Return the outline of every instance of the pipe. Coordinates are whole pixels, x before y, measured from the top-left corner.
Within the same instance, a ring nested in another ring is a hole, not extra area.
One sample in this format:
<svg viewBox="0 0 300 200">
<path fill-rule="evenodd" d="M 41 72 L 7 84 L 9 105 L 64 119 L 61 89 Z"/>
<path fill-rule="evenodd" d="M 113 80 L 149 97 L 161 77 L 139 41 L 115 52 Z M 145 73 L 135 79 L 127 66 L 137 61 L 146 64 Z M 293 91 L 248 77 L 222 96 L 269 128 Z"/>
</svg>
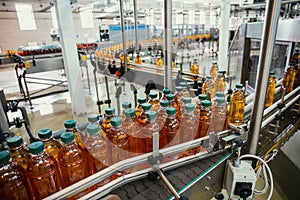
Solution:
<svg viewBox="0 0 300 200">
<path fill-rule="evenodd" d="M 275 42 L 276 34 L 278 26 L 279 17 L 281 6 L 281 1 L 268 0 L 266 6 L 266 17 L 264 23 L 260 53 L 258 65 L 258 69 L 259 69 L 257 77 L 256 86 L 256 91 L 254 101 L 254 105 L 257 105 L 253 109 L 251 114 L 249 134 L 249 141 L 246 151 L 251 154 L 256 154 L 257 146 L 259 135 L 261 129 L 263 112 L 264 110 L 264 105 L 267 88 L 269 73 L 272 59 L 273 49 Z"/>
<path fill-rule="evenodd" d="M 172 0 L 164 0 L 164 46 L 164 64 L 165 68 L 164 81 L 164 87 L 172 90 L 172 44 Z"/>
<path fill-rule="evenodd" d="M 133 0 L 134 17 L 135 31 L 135 47 L 136 53 L 139 48 L 138 35 L 138 23 L 137 18 L 138 20 L 137 11 L 137 3 L 136 1 L 138 0 Z"/>
<path fill-rule="evenodd" d="M 160 177 L 161 179 L 168 188 L 171 193 L 173 194 L 176 199 L 180 199 L 180 197 L 176 190 L 175 189 L 172 185 L 168 180 L 161 170 L 159 169 L 157 169 L 156 172 Z"/>
<path fill-rule="evenodd" d="M 246 5 L 241 5 L 238 7 L 245 9 L 257 8 L 261 8 L 266 6 L 266 3 L 256 3 L 258 4 Z M 298 3 L 300 2 L 299 0 L 285 0 L 287 1 L 282 1 L 281 5 L 282 4 L 283 5 L 285 4 Z"/>
<path fill-rule="evenodd" d="M 124 64 L 125 72 L 127 72 L 127 55 L 126 44 L 125 39 L 124 24 L 124 15 L 123 4 L 123 0 L 119 0 L 120 6 L 120 18 L 121 24 L 122 38 L 123 50 L 124 60 Z"/>
</svg>

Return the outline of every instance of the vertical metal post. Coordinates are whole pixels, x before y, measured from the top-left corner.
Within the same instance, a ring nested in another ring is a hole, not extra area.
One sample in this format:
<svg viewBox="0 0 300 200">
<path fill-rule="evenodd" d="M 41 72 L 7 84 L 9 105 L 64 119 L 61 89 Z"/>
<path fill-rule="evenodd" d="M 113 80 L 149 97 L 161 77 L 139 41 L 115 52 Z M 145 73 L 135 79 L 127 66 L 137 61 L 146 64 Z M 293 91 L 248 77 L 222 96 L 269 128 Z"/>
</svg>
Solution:
<svg viewBox="0 0 300 200">
<path fill-rule="evenodd" d="M 281 5 L 281 1 L 268 0 L 266 6 L 266 15 L 264 23 L 262 39 L 260 50 L 259 60 L 258 65 L 258 73 L 256 83 L 256 89 L 254 101 L 254 106 L 251 114 L 250 125 L 249 134 L 250 132 L 249 138 L 249 142 L 247 148 L 247 152 L 251 154 L 256 154 L 257 149 L 257 145 L 259 134 L 261 129 L 262 119 L 264 108 L 265 97 L 267 88 L 268 78 L 269 73 L 272 59 L 273 49 L 275 42 L 276 35 L 278 26 L 279 17 Z"/>
<path fill-rule="evenodd" d="M 229 28 L 230 10 L 230 0 L 223 0 L 221 4 L 221 19 L 220 30 L 219 49 L 219 65 L 220 69 L 225 70 L 227 69 L 228 61 L 228 53 L 229 35 Z"/>
<path fill-rule="evenodd" d="M 135 50 L 137 51 L 139 47 L 138 38 L 138 20 L 137 9 L 137 5 L 136 0 L 133 0 L 134 15 L 134 19 L 135 27 L 134 26 L 135 30 Z"/>
<path fill-rule="evenodd" d="M 9 132 L 8 119 L 7 121 L 6 111 L 8 110 L 7 105 L 6 99 L 4 93 L 3 89 L 1 87 L 0 89 L 0 119 L 1 117 L 0 124 L 0 134 L 5 132 Z M 6 107 L 3 107 L 4 106 Z"/>
<path fill-rule="evenodd" d="M 172 0 L 164 0 L 164 46 L 164 64 L 165 68 L 164 81 L 164 87 L 167 88 L 172 89 Z"/>
<path fill-rule="evenodd" d="M 127 51 L 125 38 L 124 21 L 124 15 L 123 4 L 123 0 L 119 0 L 120 10 L 120 17 L 121 23 L 122 39 L 123 48 L 124 58 L 124 62 L 125 72 L 127 72 Z"/>
</svg>

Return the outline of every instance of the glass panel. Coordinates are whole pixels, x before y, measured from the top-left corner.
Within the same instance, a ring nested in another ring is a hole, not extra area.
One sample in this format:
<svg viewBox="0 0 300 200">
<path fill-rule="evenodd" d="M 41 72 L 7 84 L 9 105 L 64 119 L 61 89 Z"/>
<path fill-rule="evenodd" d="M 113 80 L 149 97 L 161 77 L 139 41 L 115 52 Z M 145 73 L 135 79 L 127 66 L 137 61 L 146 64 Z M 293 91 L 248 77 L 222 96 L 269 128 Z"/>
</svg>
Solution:
<svg viewBox="0 0 300 200">
<path fill-rule="evenodd" d="M 32 6 L 33 5 L 29 4 L 15 3 L 15 7 L 17 12 L 18 21 L 19 21 L 20 30 L 36 30 L 36 25 L 34 16 Z"/>
</svg>

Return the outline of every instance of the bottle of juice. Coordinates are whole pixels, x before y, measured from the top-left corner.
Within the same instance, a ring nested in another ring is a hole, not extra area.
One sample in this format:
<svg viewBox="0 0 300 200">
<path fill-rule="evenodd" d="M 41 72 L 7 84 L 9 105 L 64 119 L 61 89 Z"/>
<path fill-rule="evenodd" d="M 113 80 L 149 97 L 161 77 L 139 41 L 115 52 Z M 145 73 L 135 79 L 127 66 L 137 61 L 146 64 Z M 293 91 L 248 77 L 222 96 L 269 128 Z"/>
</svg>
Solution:
<svg viewBox="0 0 300 200">
<path fill-rule="evenodd" d="M 44 151 L 44 146 L 43 142 L 35 142 L 29 145 L 30 156 L 30 160 L 28 164 L 27 171 L 27 177 L 29 181 L 31 190 L 33 195 L 33 199 L 42 199 L 48 196 L 57 192 L 62 189 L 62 182 L 57 162 L 56 162 L 55 158 L 50 155 Z M 62 172 L 66 172 L 63 169 Z"/>
<path fill-rule="evenodd" d="M 84 145 L 84 141 L 81 133 L 77 130 L 76 125 L 76 121 L 74 120 L 66 120 L 64 124 L 66 129 L 66 132 L 72 132 L 74 135 L 75 140 L 82 153 L 84 154 L 84 157 L 83 157 L 85 161 L 84 162 L 88 164 L 89 175 L 91 175 L 96 172 L 95 168 L 93 155 L 92 157 L 90 153 L 89 153 Z"/>
<path fill-rule="evenodd" d="M 61 148 L 62 147 L 60 143 L 52 137 L 52 130 L 48 128 L 44 129 L 43 129 L 38 132 L 38 135 L 41 140 L 44 144 L 44 151 L 46 152 L 55 158 L 58 163 L 58 154 Z"/>
<path fill-rule="evenodd" d="M 156 113 L 160 107 L 160 103 L 157 97 L 158 96 L 157 93 L 150 93 L 149 95 L 150 99 L 149 99 L 148 103 L 151 104 L 151 110 L 155 111 Z"/>
<path fill-rule="evenodd" d="M 153 143 L 152 141 L 153 139 L 152 135 L 154 132 L 158 132 L 160 131 L 160 127 L 156 120 L 156 117 L 157 115 L 155 111 L 147 111 L 146 114 L 147 119 L 146 124 L 142 131 L 145 136 L 144 138 L 144 142 L 141 144 L 144 144 L 143 154 L 144 153 L 152 152 L 153 146 L 152 147 Z"/>
<path fill-rule="evenodd" d="M 168 94 L 166 97 L 169 102 L 169 106 L 168 104 L 169 107 L 174 107 L 176 110 L 176 116 L 179 121 L 180 119 L 180 107 L 178 107 L 174 100 L 175 98 L 176 97 L 172 94 Z"/>
<path fill-rule="evenodd" d="M 160 54 L 159 53 L 156 57 L 156 68 L 162 69 L 163 65 L 163 60 Z M 162 73 L 164 72 L 160 70 L 156 70 L 156 73 Z"/>
<path fill-rule="evenodd" d="M 167 95 L 171 93 L 170 89 L 166 88 L 162 90 L 163 94 L 162 98 L 160 99 L 162 100 L 166 100 L 166 95 Z"/>
<path fill-rule="evenodd" d="M 197 59 L 194 59 L 193 63 L 191 65 L 190 70 L 192 74 L 194 74 L 198 75 L 199 73 L 199 64 L 197 63 Z M 192 75 L 191 79 L 194 80 L 194 78 Z"/>
<path fill-rule="evenodd" d="M 207 95 L 207 99 L 210 100 L 214 98 L 215 96 L 215 90 L 214 83 L 212 79 L 212 76 L 210 75 L 205 77 L 207 78 L 206 79 L 204 83 L 203 82 L 202 90 L 202 94 L 206 94 Z"/>
<path fill-rule="evenodd" d="M 198 100 L 195 108 L 195 116 L 198 117 L 200 116 L 200 112 L 202 105 L 202 101 L 207 100 L 207 95 L 203 94 L 199 94 L 198 96 Z"/>
<path fill-rule="evenodd" d="M 225 92 L 226 88 L 226 82 L 225 73 L 227 72 L 223 71 L 220 71 L 222 70 L 218 71 L 218 73 L 214 80 L 214 84 L 215 92 Z"/>
<path fill-rule="evenodd" d="M 217 133 L 227 129 L 227 117 L 228 119 L 227 107 L 225 97 L 217 97 L 216 100 L 216 104 L 212 112 L 212 123 L 214 124 L 213 129 L 215 133 Z"/>
<path fill-rule="evenodd" d="M 217 61 L 213 61 L 212 64 L 210 71 L 210 76 L 211 74 L 213 81 L 217 75 L 219 70 L 218 66 Z"/>
<path fill-rule="evenodd" d="M 179 113 L 180 111 L 180 118 L 181 120 L 183 116 L 182 116 L 185 112 L 185 105 L 189 103 L 191 103 L 192 99 L 191 97 L 182 97 L 181 101 L 182 103 L 180 109 Z M 194 112 L 194 109 L 193 110 Z"/>
<path fill-rule="evenodd" d="M 137 64 L 141 65 L 142 63 L 142 57 L 141 57 L 139 52 L 137 52 L 135 60 L 135 64 Z"/>
<path fill-rule="evenodd" d="M 228 122 L 229 124 L 233 124 L 237 126 L 242 125 L 244 122 L 244 110 L 246 98 L 245 95 L 243 88 L 243 84 L 236 84 L 236 88 L 233 93 L 231 97 L 229 111 L 228 118 Z"/>
<path fill-rule="evenodd" d="M 61 140 L 63 143 L 62 148 L 59 153 L 59 166 L 62 173 L 62 180 L 63 186 L 64 188 L 69 186 L 89 176 L 88 164 L 86 163 L 86 159 L 84 159 L 85 154 L 82 151 L 77 143 L 74 139 L 74 133 L 72 132 L 66 132 L 61 135 Z M 87 192 L 83 192 L 75 196 L 79 197 L 85 194 Z"/>
<path fill-rule="evenodd" d="M 187 103 L 183 106 L 185 107 L 184 111 L 180 125 L 179 131 L 180 139 L 180 143 L 182 143 L 193 140 L 197 135 L 197 131 L 198 131 L 196 127 L 198 126 L 197 120 L 195 115 L 194 114 L 195 105 L 191 103 Z"/>
<path fill-rule="evenodd" d="M 25 149 L 23 144 L 23 140 L 21 136 L 14 136 L 14 137 L 7 139 L 7 144 L 9 147 L 10 155 L 12 159 L 12 161 L 18 165 L 19 166 L 23 167 L 24 171 L 25 169 L 26 171 L 29 160 L 29 152 Z"/>
<path fill-rule="evenodd" d="M 208 131 L 210 126 L 211 120 L 211 108 L 210 110 L 211 102 L 208 100 L 203 100 L 201 103 L 202 106 L 200 110 L 199 120 L 198 133 L 198 137 L 196 138 L 200 138 L 208 135 Z"/>
<path fill-rule="evenodd" d="M 167 117 L 165 122 L 164 125 L 160 131 L 160 139 L 159 137 L 160 143 L 160 148 L 163 148 L 168 146 L 172 146 L 178 144 L 180 139 L 177 135 L 178 130 L 180 125 L 179 121 L 176 118 L 176 109 L 173 107 L 167 107 L 166 109 Z"/>
<path fill-rule="evenodd" d="M 275 92 L 276 85 L 276 81 L 275 74 L 272 70 L 270 73 L 270 76 L 268 80 L 268 84 L 266 96 L 265 103 L 265 108 L 267 108 L 273 104 Z"/>
<path fill-rule="evenodd" d="M 147 120 L 146 117 L 146 112 L 150 110 L 151 108 L 151 104 L 147 103 L 143 103 L 142 106 L 143 111 L 140 113 L 140 117 L 139 115 L 137 122 L 138 120 L 139 126 L 145 126 Z"/>
<path fill-rule="evenodd" d="M 125 113 L 124 115 L 125 110 L 131 109 L 131 103 L 129 102 L 123 102 L 122 105 L 123 110 L 121 114 L 120 115 L 120 116 L 123 122 L 125 119 Z"/>
<path fill-rule="evenodd" d="M 0 154 L 0 195 L 1 199 L 14 199 L 25 200 L 30 199 L 30 190 L 27 183 L 24 170 L 16 165 L 15 163 L 10 161 L 10 155 L 8 151 L 1 151 Z"/>
<path fill-rule="evenodd" d="M 128 109 L 130 110 L 125 110 L 125 119 L 122 123 L 122 128 L 123 126 L 124 133 L 128 135 L 128 151 L 131 152 L 136 153 L 140 153 L 140 147 L 138 146 L 140 139 L 139 140 L 140 128 L 138 123 L 135 119 L 135 110 L 133 109 Z"/>
<path fill-rule="evenodd" d="M 130 154 L 128 150 L 129 148 L 129 144 L 128 139 L 129 141 L 129 136 L 125 133 L 122 127 L 122 122 L 121 118 L 117 117 L 113 117 L 111 120 L 111 125 L 112 125 L 110 133 L 108 137 L 109 139 L 113 144 L 114 145 L 111 150 L 112 159 L 112 163 L 114 164 L 121 161 L 126 159 L 130 157 L 131 154 Z"/>
<path fill-rule="evenodd" d="M 138 98 L 138 104 L 136 108 L 135 109 L 135 117 L 138 122 L 138 119 L 140 115 L 140 113 L 144 110 L 142 108 L 142 104 L 147 102 L 147 99 L 145 98 Z"/>
<path fill-rule="evenodd" d="M 212 103 L 211 107 L 212 111 L 214 108 L 217 104 L 217 103 L 216 99 L 219 98 L 225 98 L 225 96 L 224 92 L 216 92 L 216 94 L 215 99 L 214 97 L 211 101 Z"/>
<path fill-rule="evenodd" d="M 167 117 L 166 108 L 168 107 L 169 103 L 167 100 L 161 100 L 160 103 L 160 108 L 157 113 L 157 117 L 156 121 L 157 121 L 160 127 L 160 130 L 164 125 L 165 121 Z"/>
<path fill-rule="evenodd" d="M 114 116 L 115 112 L 115 109 L 110 107 L 111 108 L 106 108 L 105 110 L 104 119 L 101 125 L 102 133 L 104 133 L 104 137 L 107 138 L 107 134 L 108 134 L 111 128 L 110 119 Z"/>
<path fill-rule="evenodd" d="M 110 161 L 107 142 L 99 132 L 100 130 L 98 125 L 96 124 L 89 124 L 87 127 L 87 136 L 85 142 L 85 146 L 90 154 L 94 157 L 95 166 L 96 168 L 96 172 L 100 171 L 104 169 L 109 166 Z"/>
<path fill-rule="evenodd" d="M 177 107 L 181 108 L 181 99 L 183 96 L 182 92 L 183 88 L 180 86 L 176 86 L 175 89 L 176 91 L 174 100 L 177 105 Z"/>
<path fill-rule="evenodd" d="M 290 63 L 289 67 L 286 70 L 284 76 L 283 84 L 286 89 L 286 94 L 292 91 L 294 86 L 295 78 L 297 71 L 293 63 Z"/>
<path fill-rule="evenodd" d="M 189 97 L 190 97 L 190 94 L 187 88 L 187 83 L 185 82 L 180 82 L 180 86 L 183 88 L 182 92 L 182 96 Z"/>
</svg>

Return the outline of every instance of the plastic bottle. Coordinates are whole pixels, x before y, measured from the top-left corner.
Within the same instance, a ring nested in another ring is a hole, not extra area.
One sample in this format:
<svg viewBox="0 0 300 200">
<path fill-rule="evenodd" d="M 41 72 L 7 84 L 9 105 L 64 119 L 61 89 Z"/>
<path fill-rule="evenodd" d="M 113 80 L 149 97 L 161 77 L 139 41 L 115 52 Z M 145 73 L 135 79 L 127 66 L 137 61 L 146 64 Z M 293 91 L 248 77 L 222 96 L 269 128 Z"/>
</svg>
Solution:
<svg viewBox="0 0 300 200">
<path fill-rule="evenodd" d="M 125 119 L 122 123 L 122 128 L 123 126 L 124 133 L 128 135 L 128 151 L 131 152 L 136 153 L 140 153 L 140 149 L 139 144 L 138 144 L 140 140 L 139 139 L 140 128 L 138 123 L 135 119 L 134 117 L 135 115 L 135 110 L 133 109 L 128 109 L 130 110 L 125 110 Z"/>
<path fill-rule="evenodd" d="M 20 166 L 25 170 L 27 169 L 27 166 L 29 162 L 29 152 L 25 149 L 23 144 L 23 140 L 21 136 L 14 136 L 14 137 L 7 139 L 7 144 L 9 147 L 10 155 L 12 159 L 13 162 Z"/>
<path fill-rule="evenodd" d="M 295 78 L 297 71 L 293 63 L 290 63 L 289 67 L 286 70 L 284 76 L 283 84 L 286 89 L 286 94 L 292 91 L 294 86 Z"/>
<path fill-rule="evenodd" d="M 135 64 L 143 65 L 142 64 L 142 57 L 141 57 L 139 52 L 137 52 L 135 60 Z"/>
<path fill-rule="evenodd" d="M 42 199 L 48 196 L 57 192 L 62 189 L 62 182 L 57 162 L 56 162 L 55 158 L 44 151 L 44 146 L 43 142 L 35 142 L 29 145 L 30 157 L 30 161 L 27 168 L 27 177 L 29 181 L 31 192 L 32 190 L 33 199 Z M 64 169 L 61 171 L 65 173 Z"/>
<path fill-rule="evenodd" d="M 138 122 L 138 119 L 140 115 L 140 113 L 144 110 L 142 108 L 142 104 L 147 102 L 146 98 L 138 98 L 138 104 L 136 108 L 135 109 L 135 117 Z"/>
<path fill-rule="evenodd" d="M 215 90 L 214 83 L 212 79 L 212 76 L 210 75 L 205 77 L 207 78 L 206 79 L 204 83 L 203 82 L 202 90 L 202 94 L 206 94 L 207 95 L 207 99 L 210 100 L 214 98 L 215 96 Z"/>
<path fill-rule="evenodd" d="M 211 109 L 214 110 L 214 109 L 217 104 L 217 103 L 216 99 L 219 98 L 225 98 L 225 96 L 224 92 L 216 92 L 216 94 L 215 98 L 214 98 L 210 101 L 212 102 Z"/>
<path fill-rule="evenodd" d="M 272 70 L 270 73 L 270 76 L 268 80 L 268 84 L 266 96 L 265 103 L 265 108 L 267 108 L 273 104 L 275 92 L 276 85 L 276 81 L 275 74 Z"/>
<path fill-rule="evenodd" d="M 155 111 L 147 111 L 146 114 L 147 119 L 146 124 L 142 131 L 144 136 L 144 143 L 143 141 L 144 146 L 143 153 L 153 152 L 152 151 L 153 147 L 152 146 L 153 142 L 152 141 L 153 139 L 152 135 L 154 132 L 158 132 L 160 131 L 160 127 L 156 120 L 157 115 Z"/>
<path fill-rule="evenodd" d="M 8 151 L 1 151 L 0 154 L 0 195 L 1 199 L 10 200 L 17 199 L 22 200 L 26 200 L 30 199 L 30 190 L 27 183 L 24 170 L 16 165 L 15 163 L 10 161 L 10 155 Z"/>
<path fill-rule="evenodd" d="M 181 118 L 180 107 L 178 107 L 175 101 L 174 102 L 175 96 L 173 94 L 169 94 L 166 96 L 168 101 L 169 101 L 169 103 L 168 107 L 174 107 L 176 110 L 176 116 L 179 121 Z"/>
<path fill-rule="evenodd" d="M 161 69 L 162 69 L 163 65 L 163 61 L 161 56 L 159 53 L 156 57 L 156 68 Z M 162 73 L 164 72 L 160 70 L 156 70 L 156 73 Z"/>
<path fill-rule="evenodd" d="M 147 103 L 143 103 L 142 106 L 143 111 L 141 112 L 138 118 L 138 120 L 137 120 L 140 126 L 145 126 L 147 120 L 146 117 L 146 112 L 150 110 L 151 108 L 151 104 Z"/>
<path fill-rule="evenodd" d="M 226 88 L 226 82 L 225 73 L 227 72 L 223 71 L 220 70 L 214 80 L 214 84 L 215 92 L 225 92 Z"/>
<path fill-rule="evenodd" d="M 166 95 L 170 94 L 172 92 L 167 88 L 166 88 L 162 90 L 163 94 L 162 98 L 160 99 L 162 100 L 166 100 Z"/>
<path fill-rule="evenodd" d="M 190 103 L 187 103 L 183 106 L 185 107 L 184 111 L 185 110 L 182 116 L 182 119 L 180 125 L 179 131 L 180 139 L 180 143 L 182 143 L 193 140 L 195 138 L 196 138 L 198 130 L 194 127 L 197 127 L 198 125 L 196 117 L 194 114 L 194 110 L 195 108 L 194 104 Z"/>
<path fill-rule="evenodd" d="M 231 97 L 229 111 L 228 118 L 228 122 L 229 124 L 233 124 L 237 126 L 242 125 L 244 122 L 244 110 L 246 98 L 243 89 L 243 84 L 236 84 L 236 88 L 233 93 Z"/>
<path fill-rule="evenodd" d="M 100 130 L 98 125 L 96 124 L 89 124 L 87 127 L 87 136 L 85 142 L 85 146 L 90 154 L 94 157 L 95 166 L 96 168 L 96 172 L 100 171 L 104 169 L 109 166 L 110 161 L 108 147 L 106 140 L 99 133 Z"/>
<path fill-rule="evenodd" d="M 168 107 L 169 103 L 167 100 L 161 100 L 160 103 L 160 108 L 157 113 L 157 117 L 156 121 L 157 121 L 160 127 L 160 129 L 163 127 L 167 117 L 166 108 Z"/>
<path fill-rule="evenodd" d="M 163 147 L 179 144 L 180 137 L 176 137 L 180 124 L 178 120 L 176 118 L 176 109 L 173 107 L 167 107 L 166 109 L 167 117 L 165 122 L 164 125 L 160 131 L 160 136 L 159 140 L 160 140 L 159 144 L 160 148 L 165 148 Z"/>
<path fill-rule="evenodd" d="M 180 82 L 180 86 L 183 88 L 182 92 L 182 96 L 189 97 L 190 97 L 190 94 L 187 88 L 187 83 L 185 82 Z"/>
<path fill-rule="evenodd" d="M 211 102 L 208 100 L 203 100 L 201 103 L 202 106 L 200 110 L 199 120 L 198 133 L 198 137 L 196 138 L 200 138 L 208 135 L 208 133 L 211 121 L 211 108 L 210 110 Z"/>
<path fill-rule="evenodd" d="M 191 97 L 182 97 L 181 101 L 182 103 L 180 109 L 180 116 L 179 114 L 180 118 L 179 119 L 181 120 L 183 116 L 182 116 L 185 112 L 185 105 L 189 103 L 191 103 L 192 99 Z"/>
<path fill-rule="evenodd" d="M 177 107 L 181 108 L 181 103 L 182 105 L 181 101 L 182 96 L 183 98 L 182 90 L 184 89 L 180 86 L 176 86 L 175 89 L 176 91 L 174 101 L 177 105 Z"/>
<path fill-rule="evenodd" d="M 197 63 L 197 59 L 194 59 L 194 61 L 191 65 L 190 70 L 192 74 L 198 75 L 199 73 L 199 64 Z M 192 75 L 191 79 L 194 80 L 194 78 Z"/>
<path fill-rule="evenodd" d="M 160 107 L 160 103 L 157 97 L 158 96 L 157 93 L 149 93 L 149 95 L 150 99 L 149 99 L 148 103 L 151 104 L 151 110 L 155 111 L 156 113 Z"/>
<path fill-rule="evenodd" d="M 213 60 L 212 65 L 210 69 L 210 76 L 211 74 L 213 81 L 217 75 L 219 70 L 217 62 L 218 61 L 214 61 Z"/>
<path fill-rule="evenodd" d="M 74 133 L 72 132 L 66 132 L 61 135 L 61 140 L 63 143 L 61 151 L 59 153 L 59 166 L 62 173 L 62 178 L 63 186 L 64 188 L 69 186 L 89 176 L 88 164 L 86 163 L 86 159 L 84 159 L 85 154 L 82 151 L 77 143 L 74 139 Z M 84 195 L 85 193 L 86 192 L 81 192 L 83 193 L 78 194 L 78 197 Z"/>
<path fill-rule="evenodd" d="M 124 131 L 122 127 L 122 122 L 121 118 L 117 117 L 113 117 L 111 120 L 111 125 L 112 125 L 110 133 L 108 137 L 109 139 L 113 144 L 114 145 L 111 150 L 112 159 L 112 163 L 114 164 L 123 160 L 129 158 L 130 154 L 128 151 L 129 147 L 129 143 L 128 141 L 129 137 Z"/>
<path fill-rule="evenodd" d="M 226 101 L 225 97 L 217 97 L 216 100 L 216 104 L 212 112 L 212 123 L 214 124 L 213 129 L 214 132 L 217 133 L 227 129 L 227 120 L 228 116 L 227 109 Z"/>
<path fill-rule="evenodd" d="M 94 158 L 89 153 L 86 148 L 84 144 L 84 141 L 81 133 L 77 130 L 76 125 L 76 121 L 74 120 L 66 120 L 64 124 L 66 129 L 66 132 L 71 132 L 74 134 L 74 138 L 78 146 L 84 155 L 85 164 L 86 163 L 88 163 L 89 175 L 92 175 L 96 170 L 95 171 Z"/>
<path fill-rule="evenodd" d="M 131 105 L 132 106 L 130 102 L 123 102 L 122 105 L 123 110 L 121 114 L 120 115 L 120 116 L 123 122 L 125 119 L 125 113 L 124 115 L 125 110 L 131 109 Z"/>
<path fill-rule="evenodd" d="M 62 146 L 59 142 L 52 137 L 52 130 L 47 128 L 39 131 L 38 134 L 39 138 L 41 139 L 44 144 L 44 151 L 46 152 L 55 158 L 58 163 L 58 154 Z"/>
<path fill-rule="evenodd" d="M 198 100 L 195 108 L 195 114 L 198 118 L 200 116 L 200 112 L 202 105 L 202 101 L 207 100 L 207 95 L 203 94 L 199 94 L 198 96 Z"/>
<path fill-rule="evenodd" d="M 115 109 L 113 108 L 106 108 L 105 110 L 104 119 L 101 125 L 101 130 L 104 132 L 101 132 L 105 134 L 103 135 L 106 139 L 107 137 L 107 133 L 108 135 L 111 128 L 110 119 L 114 116 L 115 112 Z"/>
</svg>

